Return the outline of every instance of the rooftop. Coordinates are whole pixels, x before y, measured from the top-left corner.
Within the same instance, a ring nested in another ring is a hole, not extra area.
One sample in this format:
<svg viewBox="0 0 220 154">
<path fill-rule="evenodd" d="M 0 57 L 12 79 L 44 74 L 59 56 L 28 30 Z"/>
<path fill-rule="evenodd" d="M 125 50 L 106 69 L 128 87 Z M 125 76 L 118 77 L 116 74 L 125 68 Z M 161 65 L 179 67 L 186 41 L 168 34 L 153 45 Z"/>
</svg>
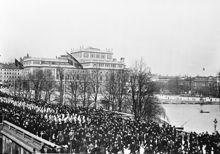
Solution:
<svg viewBox="0 0 220 154">
<path fill-rule="evenodd" d="M 81 47 L 78 49 L 71 49 L 71 53 L 81 52 L 85 51 L 94 52 L 109 53 L 113 54 L 112 53 L 113 49 L 107 49 L 107 48 L 104 50 L 102 50 L 98 48 L 90 47 L 86 47 L 86 48 L 82 46 L 83 47 Z"/>
<path fill-rule="evenodd" d="M 14 63 L 0 63 L 0 68 L 3 69 L 20 69 L 16 67 Z"/>
<path fill-rule="evenodd" d="M 47 58 L 33 57 L 29 57 L 24 59 L 23 61 L 35 60 L 40 61 L 54 61 L 61 62 L 59 61 L 67 62 L 67 61 L 64 57 L 64 60 L 62 55 L 61 57 L 53 58 Z"/>
</svg>

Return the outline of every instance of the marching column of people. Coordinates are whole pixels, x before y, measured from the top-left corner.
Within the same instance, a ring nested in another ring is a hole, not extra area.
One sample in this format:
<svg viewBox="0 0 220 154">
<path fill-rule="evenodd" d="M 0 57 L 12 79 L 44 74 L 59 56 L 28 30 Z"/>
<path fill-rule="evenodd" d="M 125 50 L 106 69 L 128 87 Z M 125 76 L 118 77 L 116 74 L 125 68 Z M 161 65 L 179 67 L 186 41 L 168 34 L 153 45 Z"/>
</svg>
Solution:
<svg viewBox="0 0 220 154">
<path fill-rule="evenodd" d="M 99 109 L 84 107 L 72 107 L 58 104 L 48 104 L 44 102 L 36 102 L 6 94 L 1 92 L 0 97 L 1 108 L 5 115 L 5 120 L 6 120 L 30 132 L 63 147 L 59 150 L 55 147 L 51 147 L 46 150 L 44 145 L 42 148 L 42 153 L 60 153 L 69 152 L 71 148 L 76 153 L 104 153 L 115 153 L 124 152 L 127 148 L 131 153 L 135 153 L 139 152 L 141 147 L 144 148 L 145 153 L 191 153 L 203 153 L 204 151 L 207 153 L 220 153 L 220 136 L 218 132 L 212 134 L 204 133 L 200 134 L 194 133 L 186 133 L 178 131 L 175 127 L 167 124 L 159 125 L 158 123 L 151 121 L 152 122 L 135 121 L 131 119 L 124 119 L 116 113 Z"/>
</svg>

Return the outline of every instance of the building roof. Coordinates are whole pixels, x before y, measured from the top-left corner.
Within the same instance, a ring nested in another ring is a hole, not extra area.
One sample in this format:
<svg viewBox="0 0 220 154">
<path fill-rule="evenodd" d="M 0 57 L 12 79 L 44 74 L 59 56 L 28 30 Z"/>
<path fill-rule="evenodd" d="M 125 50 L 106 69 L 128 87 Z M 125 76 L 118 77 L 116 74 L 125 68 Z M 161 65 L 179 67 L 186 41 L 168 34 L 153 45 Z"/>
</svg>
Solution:
<svg viewBox="0 0 220 154">
<path fill-rule="evenodd" d="M 194 79 L 194 81 L 199 82 L 204 82 L 213 81 L 217 81 L 217 77 L 213 76 L 207 76 L 209 77 L 201 76 L 196 76 Z"/>
<path fill-rule="evenodd" d="M 77 49 L 73 50 L 75 49 L 71 49 L 71 54 L 73 54 L 79 52 L 89 52 L 100 53 L 104 53 L 113 54 L 112 49 L 100 50 L 102 49 L 91 47 L 86 47 L 88 48 L 81 47 L 83 48 Z"/>
<path fill-rule="evenodd" d="M 3 69 L 18 69 L 20 68 L 16 67 L 14 63 L 0 63 L 0 68 Z"/>
<path fill-rule="evenodd" d="M 22 61 L 26 62 L 24 61 L 31 61 L 29 60 L 35 61 L 33 60 L 40 61 L 45 61 L 58 62 L 68 62 L 66 58 L 64 56 L 64 60 L 61 56 L 61 58 L 57 57 L 59 58 L 47 58 L 33 57 L 28 57 L 30 58 L 26 58 Z"/>
</svg>

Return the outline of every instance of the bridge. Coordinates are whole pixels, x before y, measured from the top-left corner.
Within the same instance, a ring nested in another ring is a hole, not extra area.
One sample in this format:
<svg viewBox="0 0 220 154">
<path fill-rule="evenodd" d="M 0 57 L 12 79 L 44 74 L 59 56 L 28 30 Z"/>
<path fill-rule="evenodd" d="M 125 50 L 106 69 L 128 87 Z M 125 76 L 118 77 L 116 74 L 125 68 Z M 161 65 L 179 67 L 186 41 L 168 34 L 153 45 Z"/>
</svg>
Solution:
<svg viewBox="0 0 220 154">
<path fill-rule="evenodd" d="M 56 146 L 57 148 L 61 147 L 57 145 L 48 141 L 33 134 L 11 123 L 7 121 L 2 119 L 2 117 L 0 117 L 0 154 L 31 154 L 35 151 L 36 154 L 40 153 L 40 149 L 41 149 L 43 145 L 47 148 L 51 147 L 55 147 Z"/>
</svg>

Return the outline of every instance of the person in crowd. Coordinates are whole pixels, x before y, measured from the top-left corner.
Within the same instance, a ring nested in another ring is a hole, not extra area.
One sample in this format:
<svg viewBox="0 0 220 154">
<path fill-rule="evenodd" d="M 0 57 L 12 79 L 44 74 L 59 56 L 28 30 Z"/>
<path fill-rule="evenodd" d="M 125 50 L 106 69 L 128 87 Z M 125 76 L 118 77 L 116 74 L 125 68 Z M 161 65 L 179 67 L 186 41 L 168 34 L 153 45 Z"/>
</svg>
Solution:
<svg viewBox="0 0 220 154">
<path fill-rule="evenodd" d="M 34 134 L 58 145 L 62 148 L 58 152 L 57 147 L 49 147 L 47 153 L 68 153 L 71 146 L 75 154 L 76 153 L 84 154 L 89 153 L 95 153 L 99 154 L 124 152 L 125 149 L 129 149 L 132 154 L 140 151 L 140 147 L 144 147 L 144 153 L 176 153 L 174 154 L 183 153 L 201 153 L 204 151 L 207 153 L 219 153 L 220 145 L 220 136 L 218 132 L 213 134 L 203 133 L 198 134 L 196 133 L 184 133 L 179 131 L 174 127 L 168 124 L 161 125 L 153 121 L 146 122 L 142 121 L 137 121 L 130 119 L 123 119 L 118 113 L 106 111 L 105 110 L 86 107 L 71 107 L 66 105 L 48 104 L 42 101 L 36 102 L 18 97 L 9 95 L 5 93 L 0 92 L 0 109 L 5 116 L 4 119 Z M 46 152 L 44 146 L 41 149 L 42 154 Z"/>
<path fill-rule="evenodd" d="M 44 144 L 41 149 L 40 150 L 40 151 L 42 154 L 47 152 Z"/>
</svg>

